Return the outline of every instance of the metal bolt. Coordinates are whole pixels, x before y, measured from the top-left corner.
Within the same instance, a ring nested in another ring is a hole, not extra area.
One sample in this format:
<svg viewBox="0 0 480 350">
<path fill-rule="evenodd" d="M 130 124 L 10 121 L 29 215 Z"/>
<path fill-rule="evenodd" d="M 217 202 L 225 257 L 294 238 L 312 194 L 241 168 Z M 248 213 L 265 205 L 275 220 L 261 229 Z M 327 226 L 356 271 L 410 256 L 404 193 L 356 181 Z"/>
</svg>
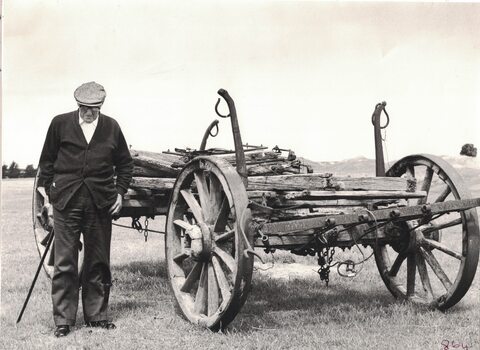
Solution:
<svg viewBox="0 0 480 350">
<path fill-rule="evenodd" d="M 363 214 L 361 214 L 358 216 L 358 220 L 361 222 L 363 222 L 367 221 L 367 215 Z"/>
<path fill-rule="evenodd" d="M 327 218 L 326 221 L 325 220 L 327 226 L 334 226 L 336 224 L 336 220 L 333 218 Z"/>
<path fill-rule="evenodd" d="M 391 217 L 396 218 L 394 217 L 399 217 L 400 215 L 400 211 L 398 210 L 392 210 L 390 214 Z"/>
<path fill-rule="evenodd" d="M 431 206 L 429 205 L 423 205 L 421 209 L 424 214 L 430 214 L 431 212 Z"/>
</svg>

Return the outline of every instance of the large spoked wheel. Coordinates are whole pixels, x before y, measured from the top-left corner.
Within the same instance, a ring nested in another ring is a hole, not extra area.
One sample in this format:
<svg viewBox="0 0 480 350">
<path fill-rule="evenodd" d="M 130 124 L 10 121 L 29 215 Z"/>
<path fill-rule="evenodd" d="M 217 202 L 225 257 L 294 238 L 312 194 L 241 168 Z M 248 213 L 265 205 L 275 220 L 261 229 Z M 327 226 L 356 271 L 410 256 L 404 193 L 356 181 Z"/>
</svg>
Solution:
<svg viewBox="0 0 480 350">
<path fill-rule="evenodd" d="M 375 252 L 376 263 L 382 278 L 390 292 L 397 298 L 430 305 L 441 310 L 446 310 L 461 300 L 468 290 L 475 275 L 479 256 L 479 229 L 477 211 L 473 208 L 464 211 L 432 216 L 427 219 L 414 220 L 386 226 L 384 230 L 386 236 L 396 237 L 391 243 L 378 246 Z M 424 204 L 469 198 L 470 195 L 460 176 L 448 163 L 437 157 L 429 155 L 413 155 L 401 159 L 390 168 L 386 176 L 402 176 L 417 180 L 417 188 L 428 193 L 427 198 L 411 201 L 410 205 Z"/>
<path fill-rule="evenodd" d="M 49 214 L 48 209 L 49 202 L 44 187 L 39 185 L 39 178 L 40 170 L 38 170 L 35 178 L 33 191 L 32 206 L 32 210 L 33 228 L 36 246 L 40 257 L 44 254 L 49 236 L 49 228 L 48 215 L 51 214 L 51 208 Z M 49 257 L 51 253 L 50 252 L 44 261 L 43 266 L 45 272 L 48 278 L 51 279 L 53 275 L 53 265 L 48 264 L 51 262 Z M 50 248 L 50 251 L 53 247 L 53 241 Z"/>
<path fill-rule="evenodd" d="M 182 314 L 191 322 L 215 330 L 225 328 L 234 318 L 245 301 L 250 287 L 253 268 L 253 259 L 244 253 L 247 247 L 246 238 L 251 245 L 254 241 L 249 228 L 251 219 L 246 190 L 236 170 L 226 161 L 213 157 L 198 157 L 188 164 L 179 175 L 173 189 L 167 218 L 165 244 L 167 265 L 170 283 Z"/>
</svg>

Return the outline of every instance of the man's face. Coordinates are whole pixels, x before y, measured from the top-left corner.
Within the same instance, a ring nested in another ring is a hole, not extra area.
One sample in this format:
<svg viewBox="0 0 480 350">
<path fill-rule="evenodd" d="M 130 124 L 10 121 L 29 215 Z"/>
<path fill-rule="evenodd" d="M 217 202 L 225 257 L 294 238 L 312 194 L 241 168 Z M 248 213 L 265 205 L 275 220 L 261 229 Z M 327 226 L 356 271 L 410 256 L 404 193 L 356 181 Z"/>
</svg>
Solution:
<svg viewBox="0 0 480 350">
<path fill-rule="evenodd" d="M 85 123 L 90 123 L 94 121 L 98 118 L 100 110 L 100 107 L 92 107 L 80 105 L 79 107 L 80 109 L 80 116 Z"/>
</svg>

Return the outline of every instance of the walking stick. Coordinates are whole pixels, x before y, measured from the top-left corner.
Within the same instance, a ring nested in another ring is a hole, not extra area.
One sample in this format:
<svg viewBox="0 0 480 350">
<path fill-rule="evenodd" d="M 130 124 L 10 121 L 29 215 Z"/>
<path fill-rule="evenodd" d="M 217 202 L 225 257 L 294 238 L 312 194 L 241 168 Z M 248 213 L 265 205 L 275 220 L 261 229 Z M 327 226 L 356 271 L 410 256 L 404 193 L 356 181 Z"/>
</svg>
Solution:
<svg viewBox="0 0 480 350">
<path fill-rule="evenodd" d="M 54 233 L 53 228 L 50 232 L 49 236 L 50 236 L 46 245 L 45 250 L 41 258 L 40 262 L 33 280 L 31 285 L 27 296 L 19 315 L 17 320 L 16 323 L 17 324 L 21 321 L 22 317 L 27 305 L 34 287 L 40 271 L 44 262 L 46 256 L 52 242 L 53 241 Z"/>
</svg>

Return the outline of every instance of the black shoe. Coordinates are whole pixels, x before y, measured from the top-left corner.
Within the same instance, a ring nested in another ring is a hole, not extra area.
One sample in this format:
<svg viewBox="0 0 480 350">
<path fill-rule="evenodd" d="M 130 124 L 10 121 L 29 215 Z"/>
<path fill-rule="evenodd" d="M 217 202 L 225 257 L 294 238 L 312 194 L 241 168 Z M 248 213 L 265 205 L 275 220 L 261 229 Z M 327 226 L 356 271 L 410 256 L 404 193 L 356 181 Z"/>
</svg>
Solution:
<svg viewBox="0 0 480 350">
<path fill-rule="evenodd" d="M 67 336 L 70 332 L 70 326 L 68 325 L 58 325 L 60 326 L 56 326 L 56 328 L 54 332 L 55 337 L 60 338 L 58 337 L 63 337 Z"/>
<path fill-rule="evenodd" d="M 89 327 L 94 327 L 103 328 L 109 330 L 115 329 L 116 327 L 114 323 L 106 321 L 107 320 L 101 320 L 103 321 L 98 321 L 86 322 L 86 326 Z"/>
</svg>

